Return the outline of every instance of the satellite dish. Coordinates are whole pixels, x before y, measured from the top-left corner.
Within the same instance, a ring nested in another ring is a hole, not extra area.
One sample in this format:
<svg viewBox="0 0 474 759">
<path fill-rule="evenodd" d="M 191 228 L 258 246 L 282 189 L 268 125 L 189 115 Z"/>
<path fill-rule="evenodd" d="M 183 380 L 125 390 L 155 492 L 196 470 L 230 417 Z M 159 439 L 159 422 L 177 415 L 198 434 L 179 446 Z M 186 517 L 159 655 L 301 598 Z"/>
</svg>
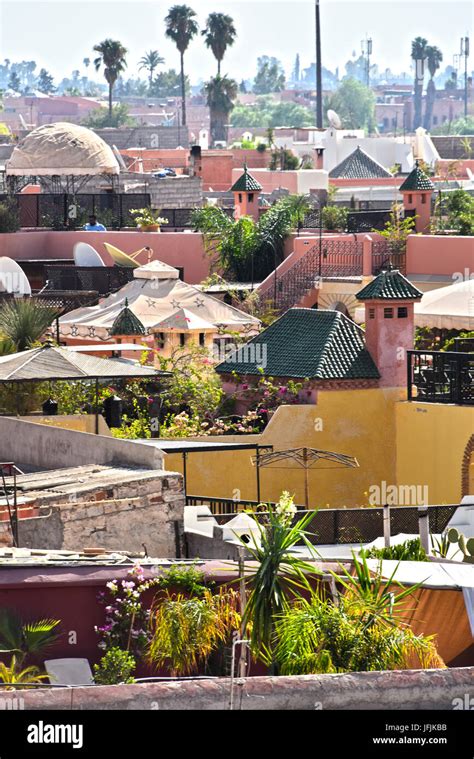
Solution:
<svg viewBox="0 0 474 759">
<path fill-rule="evenodd" d="M 89 243 L 79 242 L 74 245 L 73 251 L 73 255 L 76 266 L 81 267 L 104 267 L 105 265 L 99 254 Z"/>
<path fill-rule="evenodd" d="M 340 117 L 334 110 L 330 109 L 327 112 L 327 116 L 330 126 L 336 129 L 340 129 L 342 127 L 342 123 Z"/>
<path fill-rule="evenodd" d="M 0 292 L 10 293 L 16 296 L 31 296 L 31 287 L 25 274 L 19 265 L 13 259 L 6 257 L 0 257 Z"/>
</svg>

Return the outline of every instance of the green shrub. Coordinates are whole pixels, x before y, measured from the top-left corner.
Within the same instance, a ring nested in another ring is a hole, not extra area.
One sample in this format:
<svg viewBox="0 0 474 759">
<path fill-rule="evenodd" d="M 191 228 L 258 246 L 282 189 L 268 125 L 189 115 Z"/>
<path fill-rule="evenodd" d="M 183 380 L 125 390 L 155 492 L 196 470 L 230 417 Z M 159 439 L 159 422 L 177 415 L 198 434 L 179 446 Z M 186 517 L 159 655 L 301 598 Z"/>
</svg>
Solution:
<svg viewBox="0 0 474 759">
<path fill-rule="evenodd" d="M 128 652 L 117 647 L 113 647 L 107 651 L 98 664 L 94 664 L 94 680 L 97 685 L 112 685 L 120 683 L 130 684 L 134 682 L 134 678 L 131 676 L 136 667 L 136 663 L 134 657 Z"/>
<path fill-rule="evenodd" d="M 360 552 L 360 557 L 404 561 L 429 561 L 424 549 L 421 544 L 420 537 L 415 539 L 406 541 L 402 543 L 388 547 L 365 549 Z"/>
<path fill-rule="evenodd" d="M 342 207 L 327 205 L 329 206 L 324 207 L 322 211 L 323 227 L 328 231 L 345 231 L 347 224 L 348 208 Z"/>
</svg>

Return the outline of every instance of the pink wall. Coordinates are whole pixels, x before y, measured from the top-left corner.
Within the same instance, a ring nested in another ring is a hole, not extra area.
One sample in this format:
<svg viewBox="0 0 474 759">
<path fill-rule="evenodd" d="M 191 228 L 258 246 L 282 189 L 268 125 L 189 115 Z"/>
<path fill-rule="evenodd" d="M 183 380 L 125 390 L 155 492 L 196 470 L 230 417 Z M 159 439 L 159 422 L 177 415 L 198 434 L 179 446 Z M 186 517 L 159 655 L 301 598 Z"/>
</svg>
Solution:
<svg viewBox="0 0 474 759">
<path fill-rule="evenodd" d="M 467 169 L 474 173 L 474 159 L 455 160 L 453 159 L 440 159 L 436 164 L 437 172 L 441 177 L 449 174 L 454 175 L 450 172 L 454 169 L 454 174 L 456 177 L 468 178 Z"/>
<path fill-rule="evenodd" d="M 73 245 L 80 240 L 90 244 L 98 251 L 106 265 L 114 265 L 103 245 L 104 240 L 127 253 L 131 253 L 147 245 L 153 249 L 155 258 L 173 266 L 184 268 L 184 280 L 191 284 L 198 284 L 209 275 L 211 260 L 204 250 L 201 235 L 193 232 L 176 232 L 146 233 L 138 231 L 87 232 L 36 231 L 32 230 L 0 235 L 0 256 L 7 256 L 15 260 L 36 259 L 73 259 Z M 147 253 L 142 253 L 137 260 L 143 264 L 147 263 Z"/>
<path fill-rule="evenodd" d="M 262 186 L 264 193 L 270 193 L 274 190 L 282 187 L 286 189 L 292 194 L 298 194 L 298 171 L 270 171 L 259 169 L 254 169 L 251 173 Z M 240 169 L 233 169 L 232 174 L 232 182 L 236 182 L 242 172 Z"/>
<path fill-rule="evenodd" d="M 407 275 L 419 274 L 446 275 L 451 277 L 456 273 L 460 273 L 464 276 L 474 275 L 474 237 L 422 235 L 412 235 L 408 236 L 406 263 Z"/>
</svg>

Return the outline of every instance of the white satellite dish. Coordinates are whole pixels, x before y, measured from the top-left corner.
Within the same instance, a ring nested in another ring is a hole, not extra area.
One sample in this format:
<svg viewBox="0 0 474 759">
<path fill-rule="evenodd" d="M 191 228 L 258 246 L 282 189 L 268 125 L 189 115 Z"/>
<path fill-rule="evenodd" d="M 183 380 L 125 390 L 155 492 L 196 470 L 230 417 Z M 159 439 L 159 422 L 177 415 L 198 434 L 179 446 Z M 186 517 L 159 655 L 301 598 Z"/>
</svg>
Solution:
<svg viewBox="0 0 474 759">
<path fill-rule="evenodd" d="M 76 266 L 81 267 L 81 266 L 94 267 L 104 267 L 105 265 L 99 254 L 89 243 L 79 242 L 74 245 L 73 251 L 73 255 Z"/>
<path fill-rule="evenodd" d="M 342 123 L 340 118 L 338 114 L 334 110 L 330 109 L 327 112 L 327 116 L 330 126 L 336 129 L 340 129 L 342 127 Z"/>
<path fill-rule="evenodd" d="M 16 296 L 31 296 L 31 287 L 25 274 L 19 265 L 13 259 L 6 257 L 0 257 L 0 292 L 5 292 L 10 293 Z"/>
</svg>

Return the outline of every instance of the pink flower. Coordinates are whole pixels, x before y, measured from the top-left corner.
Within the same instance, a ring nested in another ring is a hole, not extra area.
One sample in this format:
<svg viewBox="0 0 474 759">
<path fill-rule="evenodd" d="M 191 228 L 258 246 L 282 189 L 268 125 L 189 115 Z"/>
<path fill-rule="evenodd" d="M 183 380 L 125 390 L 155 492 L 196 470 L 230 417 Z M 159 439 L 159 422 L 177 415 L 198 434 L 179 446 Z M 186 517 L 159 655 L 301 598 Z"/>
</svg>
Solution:
<svg viewBox="0 0 474 759">
<path fill-rule="evenodd" d="M 287 388 L 282 386 L 282 387 L 279 388 L 279 393 L 281 394 L 285 394 L 287 392 Z"/>
<path fill-rule="evenodd" d="M 247 390 L 249 386 L 247 385 L 249 384 L 243 384 L 242 387 L 243 390 Z"/>
</svg>

